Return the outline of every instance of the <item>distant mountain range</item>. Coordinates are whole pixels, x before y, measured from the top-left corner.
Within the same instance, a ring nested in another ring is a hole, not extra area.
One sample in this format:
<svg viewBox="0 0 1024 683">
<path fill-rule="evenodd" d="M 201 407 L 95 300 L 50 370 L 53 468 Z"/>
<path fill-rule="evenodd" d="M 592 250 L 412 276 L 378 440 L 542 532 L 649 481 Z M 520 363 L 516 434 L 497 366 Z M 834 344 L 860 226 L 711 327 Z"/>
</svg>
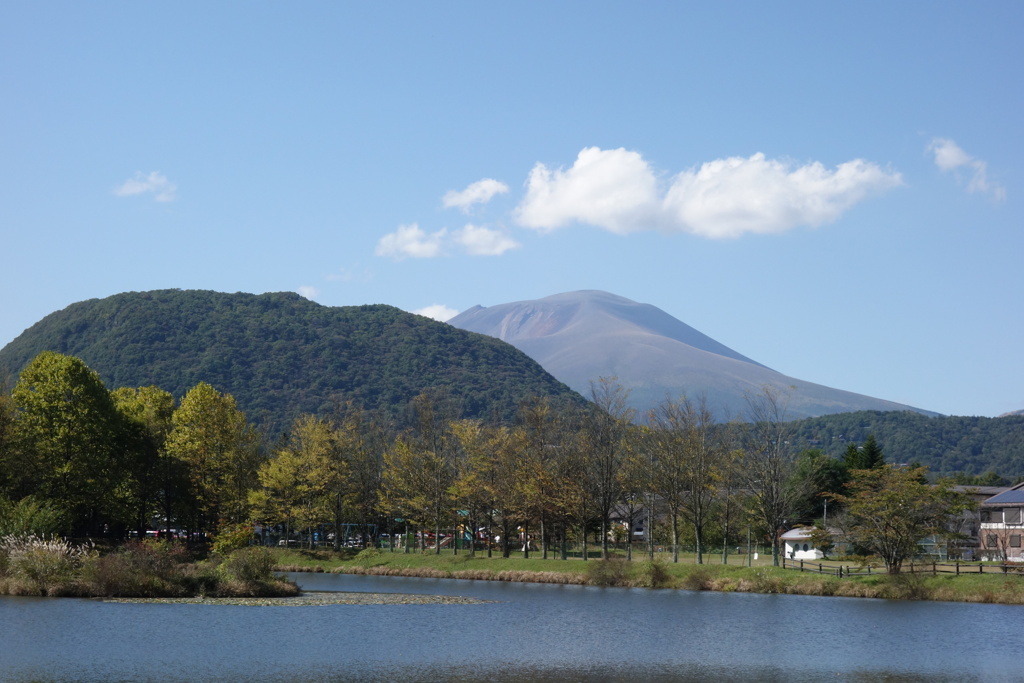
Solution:
<svg viewBox="0 0 1024 683">
<path fill-rule="evenodd" d="M 932 416 L 936 413 L 788 377 L 740 354 L 655 307 L 601 291 L 577 291 L 534 300 L 471 308 L 448 321 L 454 327 L 496 337 L 519 348 L 566 385 L 588 397 L 592 380 L 615 376 L 630 393 L 631 404 L 642 413 L 655 407 L 667 397 L 678 397 L 681 392 L 694 399 L 703 393 L 721 418 L 742 417 L 747 407 L 745 396 L 768 385 L 788 395 L 788 418 L 795 419 L 855 411 L 913 411 Z"/>
<path fill-rule="evenodd" d="M 410 420 L 409 402 L 418 394 L 430 390 L 447 390 L 460 416 L 512 420 L 522 399 L 537 395 L 582 404 L 584 400 L 543 370 L 536 362 L 506 343 L 384 305 L 326 307 L 293 293 L 231 294 L 203 291 L 164 290 L 128 293 L 80 302 L 43 318 L 0 351 L 0 380 L 14 377 L 40 352 L 48 350 L 79 357 L 102 377 L 108 388 L 156 385 L 178 398 L 202 380 L 233 396 L 250 420 L 272 432 L 287 429 L 293 419 L 304 412 L 328 416 L 346 401 L 385 416 L 400 427 Z"/>
</svg>

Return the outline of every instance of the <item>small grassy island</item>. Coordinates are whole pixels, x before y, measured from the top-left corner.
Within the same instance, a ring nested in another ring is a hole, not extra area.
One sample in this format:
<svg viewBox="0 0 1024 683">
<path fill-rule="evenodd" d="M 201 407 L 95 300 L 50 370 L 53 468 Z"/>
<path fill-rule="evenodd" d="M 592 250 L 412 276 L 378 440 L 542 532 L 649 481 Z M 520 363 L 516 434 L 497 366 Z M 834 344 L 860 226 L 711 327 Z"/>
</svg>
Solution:
<svg viewBox="0 0 1024 683">
<path fill-rule="evenodd" d="M 294 583 L 273 574 L 274 559 L 267 549 L 259 547 L 227 549 L 216 552 L 197 552 L 180 543 L 153 540 L 133 541 L 115 547 L 101 548 L 91 543 L 73 544 L 61 539 L 11 535 L 0 539 L 0 594 L 30 596 L 57 596 L 123 598 L 263 598 L 296 596 L 301 592 Z"/>
</svg>

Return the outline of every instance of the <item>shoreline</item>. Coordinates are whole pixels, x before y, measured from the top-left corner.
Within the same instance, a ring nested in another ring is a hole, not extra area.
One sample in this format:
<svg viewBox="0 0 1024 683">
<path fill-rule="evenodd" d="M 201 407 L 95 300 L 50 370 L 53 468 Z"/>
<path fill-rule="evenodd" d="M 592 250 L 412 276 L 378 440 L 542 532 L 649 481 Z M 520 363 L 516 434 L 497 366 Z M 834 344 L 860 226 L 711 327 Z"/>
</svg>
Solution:
<svg viewBox="0 0 1024 683">
<path fill-rule="evenodd" d="M 869 598 L 898 600 L 1018 605 L 1024 605 L 1024 577 L 978 576 L 927 576 L 906 573 L 897 575 L 878 574 L 865 577 L 839 578 L 798 572 L 774 567 L 740 568 L 705 565 L 677 564 L 652 568 L 649 563 L 640 563 L 610 577 L 594 570 L 602 561 L 595 561 L 584 571 L 550 571 L 525 569 L 457 568 L 462 562 L 447 566 L 396 566 L 384 563 L 366 565 L 349 563 L 334 566 L 283 564 L 275 566 L 274 572 L 319 573 L 515 582 L 699 591 L 802 595 L 826 597 Z"/>
<path fill-rule="evenodd" d="M 424 594 L 339 592 L 319 591 L 307 591 L 295 596 L 266 598 L 244 597 L 212 597 L 170 598 L 95 598 L 101 602 L 135 604 L 176 604 L 254 606 L 290 606 L 375 605 L 422 605 L 433 604 L 462 605 L 485 604 L 491 601 L 468 597 Z"/>
</svg>

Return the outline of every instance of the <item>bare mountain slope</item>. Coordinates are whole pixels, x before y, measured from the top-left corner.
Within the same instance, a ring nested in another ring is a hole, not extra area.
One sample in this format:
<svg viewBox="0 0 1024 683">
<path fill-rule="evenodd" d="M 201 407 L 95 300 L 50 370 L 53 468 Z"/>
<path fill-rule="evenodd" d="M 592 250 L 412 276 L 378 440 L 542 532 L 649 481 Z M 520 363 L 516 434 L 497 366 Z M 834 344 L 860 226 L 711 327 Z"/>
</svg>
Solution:
<svg viewBox="0 0 1024 683">
<path fill-rule="evenodd" d="M 616 376 L 621 384 L 630 389 L 632 405 L 643 413 L 669 396 L 705 394 L 721 418 L 743 415 L 746 405 L 744 396 L 767 385 L 789 393 L 789 415 L 792 419 L 859 410 L 921 410 L 907 406 L 819 385 L 782 375 L 728 348 L 655 307 L 601 291 L 579 291 L 528 301 L 468 309 L 448 322 L 456 327 L 497 337 L 524 351 L 556 378 L 587 396 L 591 382 L 599 377 Z"/>
</svg>

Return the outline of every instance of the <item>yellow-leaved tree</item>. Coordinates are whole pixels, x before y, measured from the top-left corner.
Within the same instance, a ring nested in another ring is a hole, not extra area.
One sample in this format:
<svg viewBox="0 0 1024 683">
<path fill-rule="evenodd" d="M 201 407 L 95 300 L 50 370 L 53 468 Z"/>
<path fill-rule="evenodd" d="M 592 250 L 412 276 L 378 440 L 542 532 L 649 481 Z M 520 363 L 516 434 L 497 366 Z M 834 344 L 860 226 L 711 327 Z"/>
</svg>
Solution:
<svg viewBox="0 0 1024 683">
<path fill-rule="evenodd" d="M 223 525 L 245 523 L 249 517 L 248 493 L 256 483 L 260 460 L 258 435 L 236 404 L 233 395 L 221 393 L 203 381 L 188 392 L 172 416 L 173 427 L 167 438 L 166 447 L 168 455 L 181 461 L 187 469 L 194 503 L 191 524 L 193 530 L 216 534 Z"/>
</svg>

